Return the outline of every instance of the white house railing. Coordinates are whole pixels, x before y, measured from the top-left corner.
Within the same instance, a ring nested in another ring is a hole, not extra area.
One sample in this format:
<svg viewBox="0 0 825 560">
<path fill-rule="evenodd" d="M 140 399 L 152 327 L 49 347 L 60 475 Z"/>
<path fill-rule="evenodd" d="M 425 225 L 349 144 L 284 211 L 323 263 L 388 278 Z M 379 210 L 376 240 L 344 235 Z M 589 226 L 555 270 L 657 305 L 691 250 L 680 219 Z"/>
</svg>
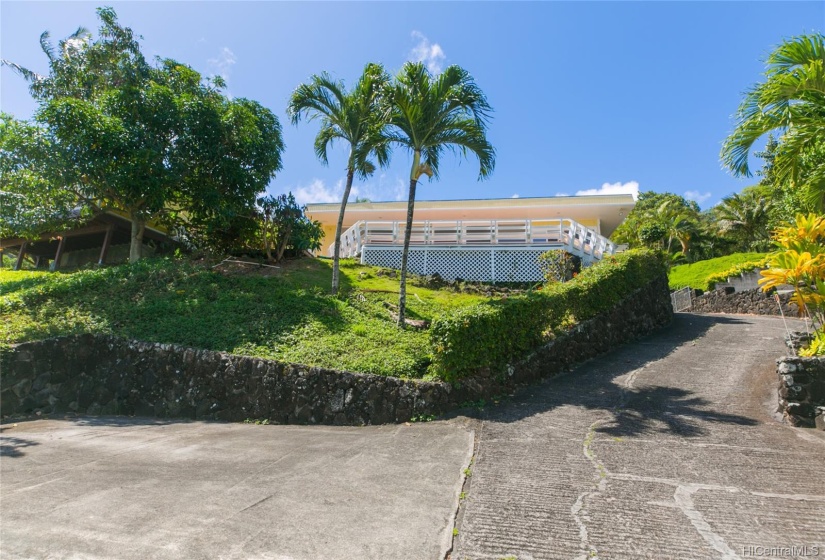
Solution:
<svg viewBox="0 0 825 560">
<path fill-rule="evenodd" d="M 411 246 L 451 247 L 470 247 L 474 248 L 516 246 L 561 248 L 588 261 L 597 260 L 616 252 L 616 245 L 595 231 L 571 219 L 554 218 L 533 220 L 485 220 L 429 221 L 413 222 L 411 233 Z M 406 223 L 401 221 L 359 221 L 343 233 L 341 239 L 341 257 L 348 258 L 358 256 L 364 247 L 382 247 L 403 246 Z M 334 246 L 329 246 L 329 255 L 333 256 Z"/>
</svg>

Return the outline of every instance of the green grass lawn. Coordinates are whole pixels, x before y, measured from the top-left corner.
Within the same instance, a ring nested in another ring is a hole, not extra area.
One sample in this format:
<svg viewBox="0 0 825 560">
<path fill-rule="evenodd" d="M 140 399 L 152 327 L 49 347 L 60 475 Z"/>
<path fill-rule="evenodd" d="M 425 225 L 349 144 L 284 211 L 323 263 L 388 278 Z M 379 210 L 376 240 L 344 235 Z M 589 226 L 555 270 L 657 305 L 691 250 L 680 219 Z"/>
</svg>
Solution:
<svg viewBox="0 0 825 560">
<path fill-rule="evenodd" d="M 673 267 L 669 273 L 669 284 L 671 289 L 690 287 L 705 290 L 709 290 L 708 278 L 715 274 L 721 273 L 735 266 L 764 259 L 767 255 L 763 253 L 737 253 L 726 256 Z"/>
<path fill-rule="evenodd" d="M 0 345 L 84 332 L 108 333 L 146 341 L 171 343 L 293 362 L 386 375 L 423 376 L 431 360 L 427 333 L 410 329 L 401 332 L 393 323 L 386 304 L 397 304 L 398 279 L 377 276 L 377 269 L 345 260 L 342 269 L 342 297 L 333 299 L 328 293 L 331 280 L 331 262 L 324 259 L 303 259 L 289 262 L 279 269 L 237 266 L 227 270 L 181 261 L 149 258 L 136 264 L 61 273 L 0 270 Z M 422 288 L 408 283 L 409 317 L 429 320 L 449 309 L 470 305 L 487 299 L 483 296 Z"/>
</svg>

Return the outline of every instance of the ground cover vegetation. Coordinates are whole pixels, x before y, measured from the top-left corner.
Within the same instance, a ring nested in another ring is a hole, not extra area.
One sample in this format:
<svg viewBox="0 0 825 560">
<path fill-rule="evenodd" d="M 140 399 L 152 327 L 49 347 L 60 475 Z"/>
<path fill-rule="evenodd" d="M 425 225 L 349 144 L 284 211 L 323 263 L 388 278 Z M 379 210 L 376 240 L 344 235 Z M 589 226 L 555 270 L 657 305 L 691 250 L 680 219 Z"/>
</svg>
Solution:
<svg viewBox="0 0 825 560">
<path fill-rule="evenodd" d="M 671 267 L 668 274 L 670 288 L 674 290 L 687 287 L 704 290 L 705 291 L 713 289 L 715 283 L 726 281 L 728 277 L 766 266 L 770 258 L 767 253 L 748 252 L 746 253 L 738 253 Z"/>
<path fill-rule="evenodd" d="M 395 273 L 342 260 L 339 297 L 328 294 L 333 264 L 327 259 L 295 260 L 278 269 L 164 259 L 143 259 L 137 263 L 63 273 L 0 271 L 0 345 L 84 332 L 108 333 L 146 341 L 169 343 L 279 360 L 376 374 L 455 381 L 480 368 L 510 363 L 576 323 L 610 309 L 633 291 L 665 271 L 654 252 L 628 251 L 587 268 L 566 284 L 554 280 L 527 290 L 504 289 L 478 294 L 457 285 L 436 289 L 426 288 L 429 278 L 411 277 L 409 316 L 421 322 L 421 329 L 395 329 L 398 286 Z"/>
<path fill-rule="evenodd" d="M 304 259 L 288 261 L 279 269 L 232 264 L 199 263 L 175 259 L 142 259 L 139 263 L 61 273 L 0 270 L 0 343 L 6 344 L 84 332 L 100 332 L 147 341 L 170 343 L 293 362 L 386 375 L 423 377 L 429 364 L 428 336 L 425 330 L 397 330 L 389 307 L 396 303 L 399 282 L 390 275 L 382 275 L 383 271 L 347 260 L 342 267 L 340 298 L 328 294 L 332 263 L 325 259 Z M 411 316 L 424 322 L 452 309 L 488 299 L 483 295 L 413 287 L 410 308 Z"/>
</svg>

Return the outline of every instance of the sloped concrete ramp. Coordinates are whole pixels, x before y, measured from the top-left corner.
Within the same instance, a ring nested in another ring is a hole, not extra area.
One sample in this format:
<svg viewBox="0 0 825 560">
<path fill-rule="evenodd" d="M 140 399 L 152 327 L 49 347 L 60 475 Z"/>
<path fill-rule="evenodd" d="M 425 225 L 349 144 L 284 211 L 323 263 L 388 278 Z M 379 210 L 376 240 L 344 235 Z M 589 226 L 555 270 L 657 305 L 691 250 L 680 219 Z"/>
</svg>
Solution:
<svg viewBox="0 0 825 560">
<path fill-rule="evenodd" d="M 467 499 L 461 515 L 455 559 L 682 559 L 686 560 L 767 557 L 825 557 L 825 433 L 788 427 L 773 417 L 777 398 L 774 360 L 784 354 L 782 319 L 745 316 L 706 316 L 678 314 L 672 326 L 658 334 L 580 366 L 576 372 L 525 391 L 509 405 L 488 411 L 479 432 L 479 446 Z"/>
<path fill-rule="evenodd" d="M 45 420 L 3 426 L 0 465 L 0 556 L 4 559 L 275 559 L 279 560 L 356 559 L 442 559 L 450 546 L 464 468 L 469 464 L 474 434 L 458 421 L 357 428 L 278 426 L 101 418 L 65 421 Z"/>
</svg>

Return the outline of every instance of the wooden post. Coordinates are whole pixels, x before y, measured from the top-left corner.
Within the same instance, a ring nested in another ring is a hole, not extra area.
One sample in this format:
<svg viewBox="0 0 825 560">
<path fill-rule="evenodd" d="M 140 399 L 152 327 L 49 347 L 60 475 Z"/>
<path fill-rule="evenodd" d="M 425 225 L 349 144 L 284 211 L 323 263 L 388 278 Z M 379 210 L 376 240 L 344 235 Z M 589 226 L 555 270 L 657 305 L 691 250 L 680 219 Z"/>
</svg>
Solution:
<svg viewBox="0 0 825 560">
<path fill-rule="evenodd" d="M 50 268 L 51 271 L 55 271 L 59 269 L 60 263 L 65 246 L 66 237 L 64 236 L 59 237 L 59 241 L 58 245 L 54 259 Z"/>
<path fill-rule="evenodd" d="M 22 243 L 18 252 L 18 254 L 13 270 L 18 271 L 21 269 L 27 245 L 28 242 L 24 240 Z"/>
<path fill-rule="evenodd" d="M 106 231 L 104 239 L 99 258 L 98 265 L 102 265 L 106 263 L 105 262 L 113 234 L 114 230 L 114 225 L 111 223 Z"/>
</svg>

